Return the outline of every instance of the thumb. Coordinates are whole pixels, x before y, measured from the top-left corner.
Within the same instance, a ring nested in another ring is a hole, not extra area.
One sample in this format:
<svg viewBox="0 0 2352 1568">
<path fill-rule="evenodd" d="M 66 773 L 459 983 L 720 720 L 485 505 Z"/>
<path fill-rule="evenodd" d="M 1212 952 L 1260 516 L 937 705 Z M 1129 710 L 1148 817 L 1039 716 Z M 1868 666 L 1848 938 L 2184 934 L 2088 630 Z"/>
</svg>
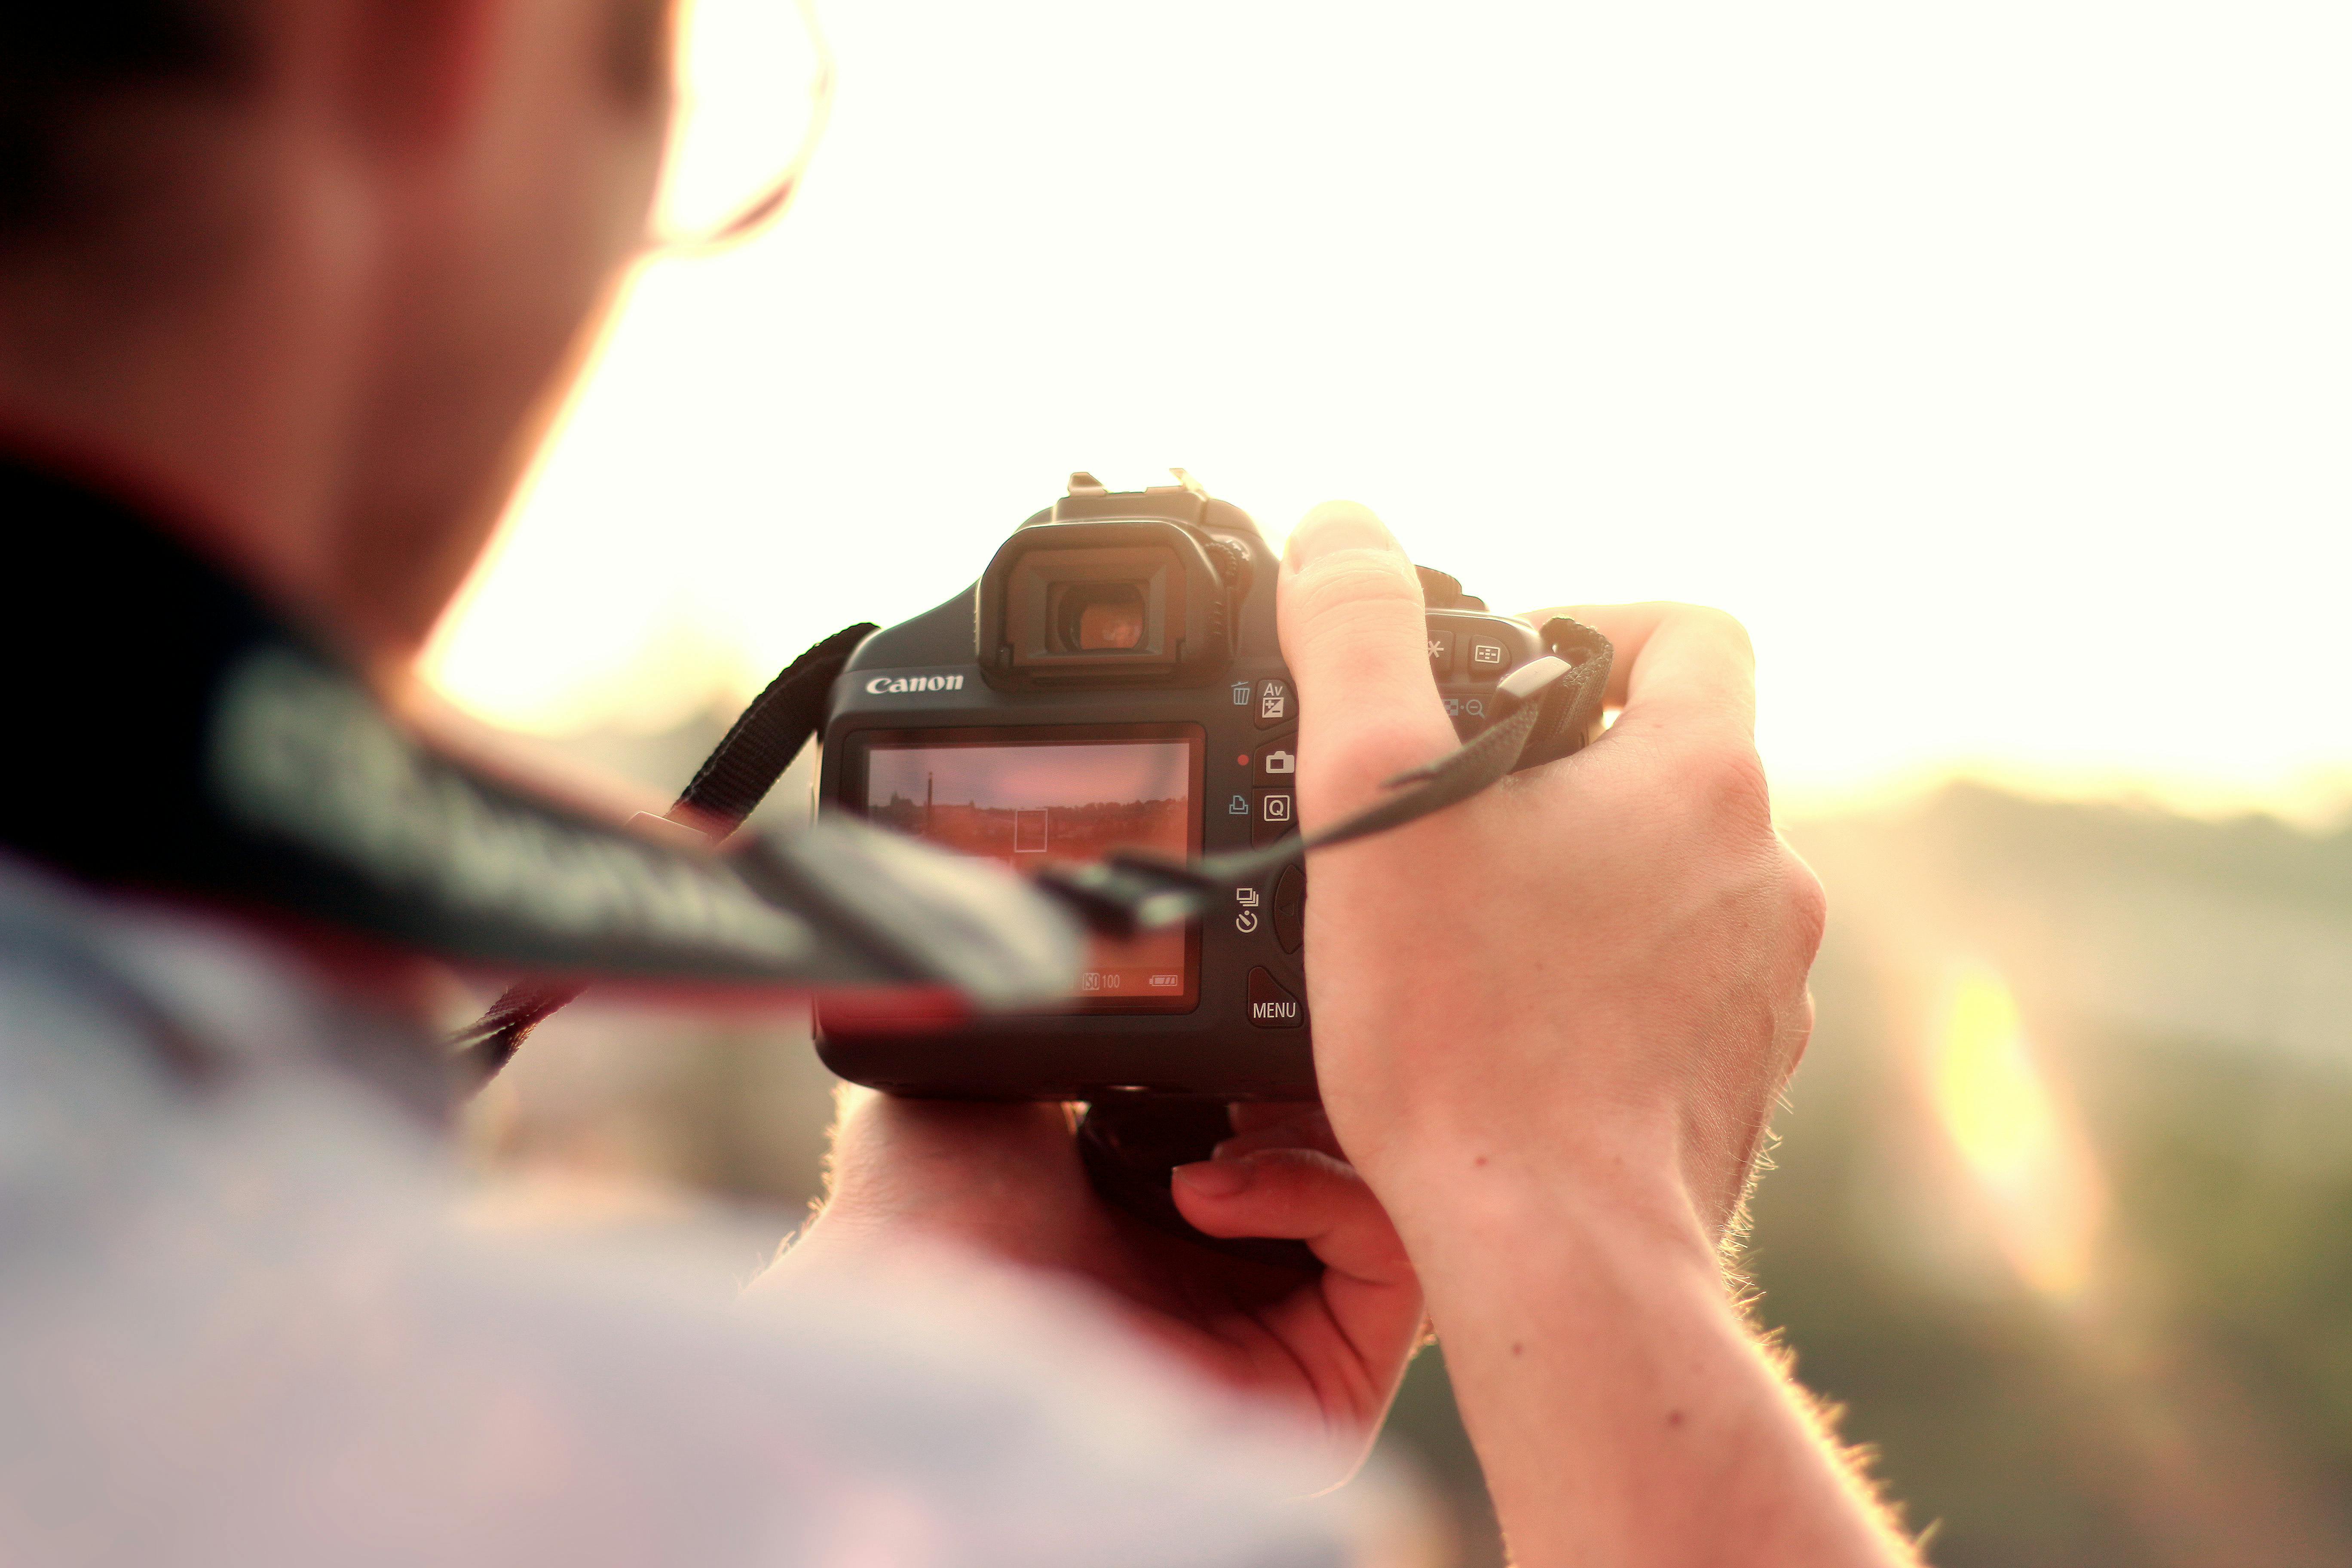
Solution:
<svg viewBox="0 0 2352 1568">
<path fill-rule="evenodd" d="M 1311 510 L 1288 537 L 1276 595 L 1281 647 L 1299 690 L 1300 816 L 1307 832 L 1373 802 L 1386 779 L 1449 750 L 1455 739 L 1438 700 L 1427 656 L 1423 598 L 1413 566 L 1384 525 L 1366 508 L 1349 502 L 1328 502 Z"/>
</svg>

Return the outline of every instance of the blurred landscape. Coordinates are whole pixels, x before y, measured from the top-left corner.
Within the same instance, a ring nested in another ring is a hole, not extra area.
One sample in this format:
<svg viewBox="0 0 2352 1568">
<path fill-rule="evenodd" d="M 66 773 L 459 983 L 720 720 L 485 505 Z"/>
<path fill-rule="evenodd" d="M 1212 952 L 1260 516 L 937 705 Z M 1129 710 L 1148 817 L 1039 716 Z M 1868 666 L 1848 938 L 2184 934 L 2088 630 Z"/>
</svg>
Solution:
<svg viewBox="0 0 2352 1568">
<path fill-rule="evenodd" d="M 1807 1384 L 1832 1404 L 1942 1568 L 2352 1563 L 2352 824 L 2319 832 L 2263 817 L 2209 822 L 2133 806 L 2043 802 L 1957 783 L 1902 804 L 1785 825 L 1832 893 L 1832 931 L 1814 979 L 1820 1026 L 1777 1126 L 1783 1141 L 1757 1200 L 1749 1259 L 1760 1320 L 1781 1335 Z M 582 1005 L 543 1027 L 473 1114 L 473 1142 L 522 1218 L 543 1223 L 655 1223 L 710 1194 L 746 1207 L 746 1275 L 816 1194 L 831 1085 L 801 1029 L 701 1023 Z M 1423 1473 L 1442 1500 L 1463 1568 L 1494 1568 L 1501 1554 L 1435 1350 L 1416 1363 L 1386 1443 Z M 686 777 L 720 731 L 715 719 L 655 736 L 590 732 L 564 744 L 579 759 L 664 790 Z M 804 773 L 783 784 L 761 816 L 782 823 L 807 806 Z"/>
</svg>

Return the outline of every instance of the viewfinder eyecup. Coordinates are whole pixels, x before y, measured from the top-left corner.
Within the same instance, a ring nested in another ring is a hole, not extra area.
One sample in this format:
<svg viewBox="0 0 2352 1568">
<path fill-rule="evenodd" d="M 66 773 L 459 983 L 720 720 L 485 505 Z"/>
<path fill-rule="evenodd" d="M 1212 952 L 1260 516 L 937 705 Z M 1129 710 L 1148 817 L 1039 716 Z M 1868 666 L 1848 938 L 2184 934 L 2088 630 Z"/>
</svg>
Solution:
<svg viewBox="0 0 2352 1568">
<path fill-rule="evenodd" d="M 1002 545 L 977 585 L 977 659 L 992 686 L 1063 686 L 1192 685 L 1213 679 L 1231 660 L 1227 587 L 1205 543 L 1194 531 L 1163 519 L 1040 523 L 1021 529 Z"/>
</svg>

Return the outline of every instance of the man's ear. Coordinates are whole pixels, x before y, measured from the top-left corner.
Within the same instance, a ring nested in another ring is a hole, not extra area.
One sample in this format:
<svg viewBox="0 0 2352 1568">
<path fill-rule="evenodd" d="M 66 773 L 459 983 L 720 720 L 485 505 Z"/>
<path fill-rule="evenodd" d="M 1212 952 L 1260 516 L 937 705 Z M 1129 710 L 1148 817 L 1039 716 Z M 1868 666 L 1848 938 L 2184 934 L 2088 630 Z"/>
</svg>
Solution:
<svg viewBox="0 0 2352 1568">
<path fill-rule="evenodd" d="M 607 81 L 622 106 L 639 110 L 664 101 L 668 91 L 679 0 L 612 0 L 605 54 Z"/>
<path fill-rule="evenodd" d="M 441 143 L 463 124 L 484 91 L 499 15 L 512 0 L 347 0 L 340 62 L 341 101 L 349 105 L 354 129 L 380 156 L 394 159 Z"/>
</svg>

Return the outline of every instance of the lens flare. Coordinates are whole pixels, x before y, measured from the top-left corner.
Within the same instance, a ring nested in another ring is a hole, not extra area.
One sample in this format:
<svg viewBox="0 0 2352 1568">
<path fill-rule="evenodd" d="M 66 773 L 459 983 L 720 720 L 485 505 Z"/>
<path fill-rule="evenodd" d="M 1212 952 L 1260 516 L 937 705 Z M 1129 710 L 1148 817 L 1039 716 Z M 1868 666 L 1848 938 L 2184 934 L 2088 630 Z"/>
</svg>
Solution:
<svg viewBox="0 0 2352 1568">
<path fill-rule="evenodd" d="M 2024 1035 L 2014 997 L 2000 974 L 1973 966 L 1954 977 L 1932 1056 L 1929 1086 L 1937 1116 L 1989 1212 L 2001 1249 L 2021 1278 L 2036 1291 L 2061 1301 L 2078 1298 L 2089 1281 L 2095 1247 L 2105 1208 L 2105 1192 L 2085 1140 L 2053 1090 Z"/>
</svg>

